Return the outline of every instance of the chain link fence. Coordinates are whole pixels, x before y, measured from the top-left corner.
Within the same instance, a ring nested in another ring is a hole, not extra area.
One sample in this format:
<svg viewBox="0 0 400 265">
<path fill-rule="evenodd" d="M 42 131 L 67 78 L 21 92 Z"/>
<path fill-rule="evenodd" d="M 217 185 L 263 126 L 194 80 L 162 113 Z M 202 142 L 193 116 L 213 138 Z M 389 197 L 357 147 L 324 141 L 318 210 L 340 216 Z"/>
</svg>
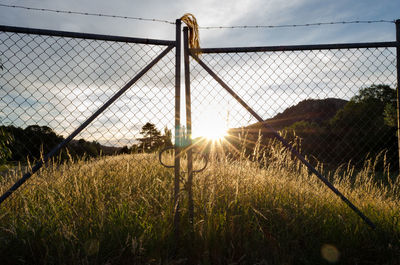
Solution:
<svg viewBox="0 0 400 265">
<path fill-rule="evenodd" d="M 175 42 L 130 39 L 118 37 L 86 35 L 78 36 L 65 36 L 59 32 L 49 35 L 33 32 L 25 33 L 5 31 L 0 31 L 0 128 L 7 135 L 11 136 L 8 143 L 12 153 L 5 158 L 8 162 L 23 161 L 27 158 L 38 159 L 41 153 L 45 154 L 77 128 L 156 57 L 168 46 L 173 46 Z M 67 147 L 70 153 L 81 155 L 113 154 L 126 152 L 151 150 L 163 144 L 170 144 L 174 120 L 175 52 L 171 51 L 155 65 L 128 90 L 69 143 Z M 144 133 L 153 133 L 157 139 L 149 143 L 142 140 Z"/>
<path fill-rule="evenodd" d="M 396 94 L 396 49 L 390 46 L 378 47 L 362 48 L 281 49 L 266 51 L 237 50 L 221 51 L 204 50 L 201 59 L 256 112 L 269 124 L 298 146 L 311 162 L 321 162 L 333 168 L 349 162 L 362 166 L 366 158 L 373 158 L 379 155 L 394 168 L 398 168 Z M 23 161 L 27 158 L 37 159 L 41 153 L 46 153 L 71 133 L 169 45 L 174 42 L 160 43 L 135 39 L 87 36 L 58 36 L 33 32 L 23 33 L 4 30 L 0 32 L 0 129 L 12 135 L 8 142 L 12 152 L 5 159 L 9 161 Z M 153 151 L 163 145 L 171 145 L 174 125 L 175 53 L 170 51 L 126 92 L 68 144 L 69 151 L 78 154 L 114 154 L 136 151 Z M 191 64 L 192 114 L 192 129 L 194 138 L 212 134 L 217 135 L 228 130 L 233 146 L 238 144 L 235 138 L 246 136 L 249 151 L 261 140 L 265 147 L 273 136 L 210 76 L 205 70 L 192 59 Z M 143 141 L 145 133 L 155 136 L 149 141 Z"/>
<path fill-rule="evenodd" d="M 334 168 L 350 162 L 357 166 L 363 166 L 365 159 L 380 157 L 379 161 L 385 160 L 386 165 L 398 170 L 396 92 L 396 49 L 392 47 L 384 47 L 329 49 L 322 48 L 287 50 L 283 47 L 274 51 L 241 51 L 234 48 L 222 49 L 204 49 L 200 58 L 210 68 L 243 100 L 270 125 L 299 148 L 313 164 L 323 163 L 328 167 Z M 193 135 L 199 138 L 207 128 L 219 128 L 229 130 L 231 144 L 239 149 L 238 138 L 246 138 L 249 155 L 260 140 L 266 148 L 274 135 L 259 122 L 210 75 L 191 58 L 191 72 Z"/>
</svg>

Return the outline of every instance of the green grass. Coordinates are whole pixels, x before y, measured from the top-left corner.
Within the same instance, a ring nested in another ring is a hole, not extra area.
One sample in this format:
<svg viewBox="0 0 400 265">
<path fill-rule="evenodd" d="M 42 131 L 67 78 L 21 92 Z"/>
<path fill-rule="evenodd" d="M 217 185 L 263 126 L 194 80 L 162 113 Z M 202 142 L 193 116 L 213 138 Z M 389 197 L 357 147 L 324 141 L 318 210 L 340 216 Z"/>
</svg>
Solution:
<svg viewBox="0 0 400 265">
<path fill-rule="evenodd" d="M 173 233 L 173 169 L 166 169 L 159 164 L 155 154 L 125 155 L 51 165 L 43 169 L 7 200 L 0 208 L 0 264 L 238 264 L 330 264 L 334 261 L 338 264 L 400 264 L 400 178 L 387 180 L 385 185 L 375 180 L 374 161 L 367 161 L 363 171 L 356 172 L 350 167 L 328 173 L 335 186 L 377 224 L 377 230 L 371 229 L 337 197 L 278 145 L 269 148 L 269 155 L 264 168 L 246 159 L 231 160 L 213 160 L 205 171 L 194 175 L 194 237 L 188 223 L 187 196 L 184 189 L 181 195 L 181 240 L 176 251 Z M 18 171 L 0 180 L 0 193 L 4 192 L 23 172 Z"/>
</svg>

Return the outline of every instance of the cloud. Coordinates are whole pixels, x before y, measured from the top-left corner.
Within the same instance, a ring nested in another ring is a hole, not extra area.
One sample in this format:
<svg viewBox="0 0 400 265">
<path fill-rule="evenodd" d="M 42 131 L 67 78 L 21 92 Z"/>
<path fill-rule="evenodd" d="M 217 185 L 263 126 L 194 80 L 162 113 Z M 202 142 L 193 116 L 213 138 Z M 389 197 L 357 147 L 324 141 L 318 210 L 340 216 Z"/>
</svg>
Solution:
<svg viewBox="0 0 400 265">
<path fill-rule="evenodd" d="M 31 1 L 18 1 L 18 5 L 96 13 L 115 14 L 125 16 L 162 19 L 173 21 L 187 12 L 193 13 L 197 18 L 201 26 L 261 25 L 274 25 L 366 19 L 397 19 L 400 6 L 400 1 L 384 0 L 378 2 L 370 0 L 356 2 L 348 0 L 327 1 L 315 0 L 294 0 L 290 1 L 272 0 L 240 0 L 236 1 L 222 0 L 191 1 L 185 0 L 172 1 L 154 0 L 141 1 L 121 0 L 93 0 L 89 1 L 71 0 L 67 1 L 59 0 L 51 0 Z M 19 26 L 88 32 L 113 35 L 122 35 L 149 38 L 174 39 L 175 35 L 174 25 L 130 20 L 51 13 L 0 7 L 0 24 Z M 329 39 L 333 42 L 339 42 L 352 36 L 351 42 L 363 41 L 374 37 L 380 39 L 395 35 L 393 25 L 382 28 L 375 24 L 369 24 L 368 27 L 339 27 L 338 31 L 329 29 L 330 27 L 264 30 L 201 30 L 202 46 L 218 46 L 269 45 L 278 43 L 282 44 L 299 42 L 304 44 L 304 40 L 319 42 L 326 40 L 326 29 L 330 32 Z M 15 1 L 1 1 L 4 3 L 15 4 Z"/>
<path fill-rule="evenodd" d="M 14 68 L 14 77 L 29 80 L 29 85 L 10 83 L 2 87 L 0 107 L 10 106 L 1 110 L 0 118 L 9 122 L 17 121 L 17 125 L 31 121 L 46 123 L 65 135 L 74 129 L 132 77 L 147 61 L 146 56 L 154 57 L 156 52 L 146 49 L 141 51 L 127 45 L 109 44 L 84 48 L 75 45 L 86 41 L 73 40 L 69 46 L 66 42 L 55 43 L 50 40 L 37 57 L 23 58 L 36 53 L 27 53 L 18 60 L 31 60 L 30 68 L 17 74 L 18 68 Z M 173 21 L 187 12 L 193 13 L 201 26 L 266 25 L 296 24 L 361 19 L 395 19 L 400 6 L 399 1 L 359 1 L 339 0 L 335 1 L 301 0 L 286 1 L 276 0 L 238 0 L 174 1 L 154 0 L 140 1 L 122 0 L 70 1 L 52 0 L 30 1 L 18 1 L 18 5 L 148 18 L 155 18 Z M 165 126 L 173 127 L 174 82 L 173 53 L 171 53 L 125 95 L 113 105 L 86 130 L 84 136 L 91 140 L 101 139 L 102 143 L 127 143 L 138 135 L 141 124 L 148 121 L 155 123 L 161 128 Z M 202 47 L 283 45 L 394 40 L 394 24 L 358 24 L 303 28 L 227 30 L 200 30 Z M 270 78 L 270 73 L 254 70 L 254 83 L 245 77 L 244 71 L 251 71 L 251 64 L 258 61 L 251 58 L 242 60 L 240 66 L 230 67 L 238 58 L 217 58 L 209 64 L 226 64 L 224 78 L 229 78 L 233 71 L 244 70 L 232 78 L 243 78 L 232 84 L 236 90 L 238 83 L 249 89 L 240 91 L 242 97 L 250 96 L 249 102 L 256 107 L 260 114 L 267 118 L 309 96 L 304 90 L 294 94 L 294 88 L 315 89 L 323 96 L 334 96 L 338 91 L 331 80 L 311 73 L 312 80 L 305 82 L 306 76 L 301 76 L 284 78 L 288 68 L 274 78 L 274 83 L 267 79 L 262 85 L 259 80 Z M 175 39 L 175 25 L 161 23 L 30 11 L 0 7 L 0 24 L 16 26 L 149 38 Z M 197 66 L 193 66 L 193 120 L 201 113 L 207 102 L 231 108 L 231 126 L 245 125 L 254 120 L 226 95 L 222 99 L 216 84 L 195 74 Z M 327 53 L 320 54 L 316 52 L 310 54 L 316 62 L 318 68 L 327 57 Z M 9 108 L 16 107 L 7 101 L 11 97 L 22 102 L 17 112 Z M 370 83 L 358 80 L 354 76 L 349 81 L 357 90 L 360 85 Z M 26 94 L 4 96 L 5 91 L 12 88 Z M 339 70 L 332 68 L 330 74 L 344 74 L 349 68 Z M 271 67 L 272 72 L 278 73 L 278 59 Z M 331 94 L 325 94 L 321 87 L 332 87 Z M 35 45 L 35 39 L 27 38 L 29 44 L 25 49 Z M 41 90 L 30 96 L 25 93 L 31 89 Z M 130 57 L 133 62 L 124 62 L 125 57 Z M 12 1 L 0 1 L 4 3 L 17 4 Z M 25 114 L 30 107 L 33 114 Z M 339 59 L 332 55 L 331 62 Z M 36 70 L 33 61 L 40 65 Z M 208 96 L 199 95 L 208 91 Z M 391 72 L 384 75 L 392 77 Z M 290 66 L 290 57 L 286 63 Z M 384 71 L 378 68 L 377 73 Z"/>
</svg>

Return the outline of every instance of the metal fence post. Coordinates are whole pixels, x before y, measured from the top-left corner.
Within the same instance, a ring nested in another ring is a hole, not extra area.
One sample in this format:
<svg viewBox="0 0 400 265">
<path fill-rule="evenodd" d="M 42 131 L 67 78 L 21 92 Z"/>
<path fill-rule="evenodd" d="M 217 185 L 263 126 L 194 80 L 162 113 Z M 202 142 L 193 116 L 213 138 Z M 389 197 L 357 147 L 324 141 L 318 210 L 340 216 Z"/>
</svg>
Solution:
<svg viewBox="0 0 400 265">
<path fill-rule="evenodd" d="M 400 97 L 400 87 L 399 89 L 400 83 L 400 19 L 399 19 L 395 21 L 396 27 L 396 54 L 397 62 L 396 66 L 397 70 L 397 117 L 398 137 L 398 147 L 399 165 L 399 172 L 400 170 L 400 101 L 399 103 Z"/>
<path fill-rule="evenodd" d="M 175 240 L 178 241 L 179 239 L 179 225 L 180 219 L 179 204 L 180 182 L 180 141 L 181 143 L 180 134 L 180 93 L 181 81 L 180 77 L 181 73 L 181 20 L 177 18 L 176 23 L 176 38 L 175 71 L 175 141 L 174 148 L 175 146 L 174 169 L 174 222 L 174 232 Z"/>
<path fill-rule="evenodd" d="M 193 163 L 192 140 L 192 131 L 191 108 L 190 74 L 189 55 L 188 32 L 188 27 L 184 27 L 184 54 L 185 76 L 185 92 L 186 114 L 186 121 L 188 142 L 189 146 L 187 152 L 187 163 L 188 179 L 187 183 L 188 201 L 188 208 L 189 220 L 192 231 L 193 231 L 194 208 L 193 201 L 193 194 L 192 190 L 193 178 Z"/>
</svg>

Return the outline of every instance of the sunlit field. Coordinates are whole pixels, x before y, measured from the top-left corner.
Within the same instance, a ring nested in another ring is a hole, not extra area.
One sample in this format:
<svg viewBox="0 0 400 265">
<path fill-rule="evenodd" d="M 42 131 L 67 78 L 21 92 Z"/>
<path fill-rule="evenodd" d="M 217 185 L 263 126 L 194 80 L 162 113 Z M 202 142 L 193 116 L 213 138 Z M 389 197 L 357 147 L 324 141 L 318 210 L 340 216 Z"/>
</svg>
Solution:
<svg viewBox="0 0 400 265">
<path fill-rule="evenodd" d="M 382 173 L 376 182 L 373 160 L 367 161 L 361 172 L 345 165 L 337 170 L 328 173 L 329 180 L 378 225 L 376 231 L 370 228 L 339 199 L 278 144 L 274 143 L 269 148 L 262 162 L 251 162 L 243 155 L 232 160 L 222 156 L 211 160 L 206 170 L 194 175 L 194 239 L 188 222 L 187 195 L 183 188 L 181 195 L 181 242 L 175 242 L 173 232 L 173 169 L 165 168 L 158 163 L 157 154 L 134 154 L 54 164 L 43 169 L 7 200 L 0 208 L 0 264 L 238 264 L 400 264 L 400 179 L 393 178 L 388 170 Z M 0 191 L 4 192 L 23 172 L 17 169 L 1 179 Z"/>
</svg>

